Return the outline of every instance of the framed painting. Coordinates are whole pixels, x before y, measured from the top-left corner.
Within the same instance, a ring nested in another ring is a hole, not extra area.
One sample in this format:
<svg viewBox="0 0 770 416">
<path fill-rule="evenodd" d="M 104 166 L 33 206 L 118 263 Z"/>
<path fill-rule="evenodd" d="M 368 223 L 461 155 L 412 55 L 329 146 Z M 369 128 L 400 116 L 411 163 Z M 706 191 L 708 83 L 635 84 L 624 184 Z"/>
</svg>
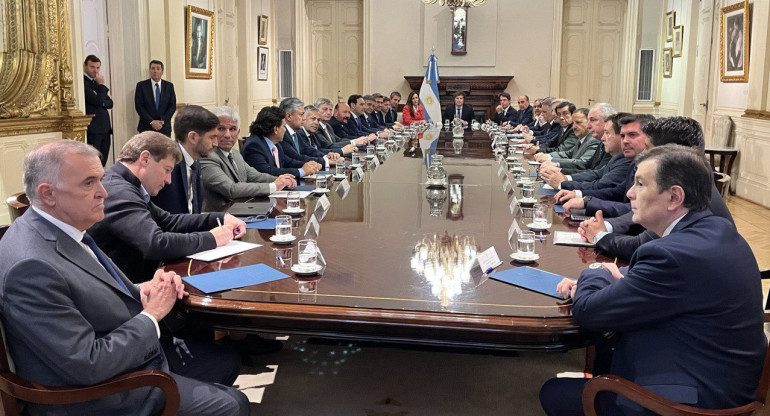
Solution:
<svg viewBox="0 0 770 416">
<path fill-rule="evenodd" d="M 676 11 L 670 11 L 666 14 L 665 21 L 665 25 L 666 41 L 670 42 L 673 41 L 673 33 L 675 25 L 675 21 Z"/>
<path fill-rule="evenodd" d="M 663 78 L 672 78 L 673 58 L 673 50 L 671 47 L 663 48 Z"/>
<path fill-rule="evenodd" d="M 268 80 L 269 56 L 269 48 L 265 47 L 259 46 L 258 51 L 257 61 L 258 75 L 257 80 Z"/>
<path fill-rule="evenodd" d="M 211 79 L 213 61 L 214 13 L 210 11 L 193 6 L 187 6 L 186 13 L 185 38 L 185 67 L 186 78 L 190 78 Z"/>
<path fill-rule="evenodd" d="M 258 45 L 267 45 L 268 23 L 268 16 L 260 15 L 258 23 Z"/>
<path fill-rule="evenodd" d="M 748 82 L 749 36 L 750 32 L 749 5 L 747 0 L 721 9 L 720 22 L 720 78 L 722 82 Z"/>
<path fill-rule="evenodd" d="M 674 27 L 673 46 L 673 57 L 682 57 L 683 37 L 683 26 L 679 25 Z"/>
<path fill-rule="evenodd" d="M 452 21 L 451 55 L 463 55 L 467 54 L 467 7 L 451 7 Z"/>
</svg>

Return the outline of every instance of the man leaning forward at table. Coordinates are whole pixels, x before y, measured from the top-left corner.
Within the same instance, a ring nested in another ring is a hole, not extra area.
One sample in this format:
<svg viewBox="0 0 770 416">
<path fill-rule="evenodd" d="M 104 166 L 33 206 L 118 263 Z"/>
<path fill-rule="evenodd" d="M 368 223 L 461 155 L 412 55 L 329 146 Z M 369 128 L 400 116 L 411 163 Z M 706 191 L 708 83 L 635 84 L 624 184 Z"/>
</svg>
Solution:
<svg viewBox="0 0 770 416">
<path fill-rule="evenodd" d="M 206 350 L 194 359 L 207 367 L 206 378 L 176 373 L 159 342 L 163 321 L 177 300 L 186 295 L 180 277 L 172 272 L 157 271 L 152 280 L 136 286 L 129 281 L 117 265 L 109 260 L 85 231 L 104 216 L 104 201 L 108 194 L 100 181 L 104 173 L 97 150 L 83 143 L 69 140 L 61 140 L 43 145 L 30 153 L 23 162 L 25 190 L 31 201 L 31 208 L 14 222 L 0 243 L 0 305 L 9 351 L 19 376 L 32 382 L 50 386 L 77 386 L 97 384 L 125 373 L 138 370 L 162 370 L 175 378 L 181 399 L 179 415 L 246 415 L 250 413 L 248 400 L 244 394 L 230 387 L 239 373 L 240 364 L 237 356 L 222 350 Z M 161 413 L 165 400 L 157 389 L 139 388 L 97 400 L 67 405 L 26 404 L 24 415 L 149 415 Z M 168 142 L 172 142 L 160 133 L 153 132 Z"/>
<path fill-rule="evenodd" d="M 758 267 L 750 247 L 727 219 L 714 215 L 708 210 L 712 176 L 701 155 L 691 149 L 676 145 L 663 145 L 637 155 L 637 170 L 632 188 L 628 192 L 636 222 L 662 236 L 639 247 L 626 269 L 607 263 L 583 271 L 577 282 L 565 278 L 556 288 L 561 294 L 573 298 L 572 312 L 576 322 L 587 329 L 604 332 L 615 331 L 617 339 L 609 373 L 629 380 L 665 398 L 692 406 L 711 409 L 738 407 L 754 400 L 767 345 L 763 329 L 762 294 Z M 540 392 L 541 403 L 547 415 L 582 415 L 581 395 L 587 379 L 560 378 L 547 381 Z M 645 414 L 641 407 L 625 398 L 611 393 L 600 393 L 599 399 L 604 415 Z"/>
</svg>

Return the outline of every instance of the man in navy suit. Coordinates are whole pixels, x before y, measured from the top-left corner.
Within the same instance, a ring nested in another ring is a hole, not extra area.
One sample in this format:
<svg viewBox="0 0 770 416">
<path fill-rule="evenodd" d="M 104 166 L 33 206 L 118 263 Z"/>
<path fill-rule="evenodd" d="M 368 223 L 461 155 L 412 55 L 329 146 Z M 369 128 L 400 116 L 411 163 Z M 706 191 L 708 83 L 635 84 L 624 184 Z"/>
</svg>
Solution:
<svg viewBox="0 0 770 416">
<path fill-rule="evenodd" d="M 377 132 L 379 130 L 370 128 L 364 119 L 363 114 L 365 110 L 365 101 L 362 95 L 354 94 L 348 98 L 347 104 L 350 108 L 350 117 L 347 123 L 347 129 L 357 136 L 362 136 Z"/>
<path fill-rule="evenodd" d="M 518 97 L 518 103 L 519 109 L 516 113 L 515 117 L 510 124 L 516 126 L 521 125 L 530 125 L 533 121 L 533 109 L 530 103 L 528 95 L 522 95 Z"/>
<path fill-rule="evenodd" d="M 104 77 L 99 73 L 101 64 L 100 59 L 93 55 L 88 55 L 85 60 L 84 65 L 84 83 L 86 110 L 86 114 L 90 114 L 94 116 L 88 126 L 87 131 L 87 143 L 96 148 L 100 153 L 100 158 L 103 166 L 106 164 L 111 142 L 112 127 L 108 110 L 113 108 L 113 100 L 108 96 L 109 89 L 105 84 Z"/>
<path fill-rule="evenodd" d="M 620 269 L 612 263 L 598 264 L 583 271 L 577 282 L 565 278 L 556 289 L 564 296 L 573 298 L 572 314 L 576 322 L 587 329 L 603 332 L 615 331 L 616 340 L 610 373 L 627 379 L 669 400 L 707 409 L 731 408 L 744 405 L 754 400 L 767 346 L 763 328 L 762 291 L 757 263 L 749 246 L 727 219 L 713 215 L 708 209 L 713 176 L 697 150 L 671 144 L 651 149 L 638 156 L 634 185 L 629 191 L 634 220 L 662 237 L 638 247 L 628 266 Z M 582 414 L 581 395 L 588 378 L 570 379 L 550 379 L 540 391 L 541 403 L 547 415 Z M 608 394 L 600 397 L 603 414 L 640 414 L 642 409 L 624 397 Z"/>
<path fill-rule="evenodd" d="M 156 196 L 152 197 L 152 202 L 159 207 L 172 214 L 196 214 L 201 213 L 203 202 L 203 187 L 199 159 L 208 155 L 213 149 L 217 135 L 218 117 L 204 108 L 196 105 L 188 105 L 178 111 L 174 120 L 174 132 L 177 143 L 183 156 L 182 160 L 176 164 L 171 175 L 171 183 L 160 190 Z"/>
<path fill-rule="evenodd" d="M 517 117 L 516 110 L 510 106 L 511 99 L 511 95 L 506 92 L 502 92 L 499 97 L 499 101 L 500 105 L 496 107 L 496 114 L 493 116 L 492 121 L 500 125 L 510 125 Z"/>
<path fill-rule="evenodd" d="M 173 83 L 161 79 L 164 72 L 164 64 L 158 60 L 152 60 L 149 67 L 150 73 L 150 78 L 137 83 L 135 93 L 135 108 L 140 117 L 137 128 L 138 132 L 141 132 L 150 130 L 157 131 L 169 137 L 171 136 L 171 119 L 176 109 L 176 98 Z"/>
<path fill-rule="evenodd" d="M 305 121 L 305 116 L 304 103 L 297 98 L 292 97 L 284 99 L 278 107 L 285 112 L 285 129 L 284 138 L 280 144 L 283 148 L 284 153 L 290 158 L 305 162 L 312 161 L 319 163 L 324 168 L 328 168 L 330 163 L 336 163 L 340 161 L 341 157 L 338 153 L 332 152 L 322 153 L 313 147 L 309 146 L 309 142 L 302 140 L 302 131 Z"/>
<path fill-rule="evenodd" d="M 390 106 L 386 113 L 386 122 L 391 123 L 398 123 L 399 105 L 400 101 L 402 97 L 400 93 L 396 91 L 392 91 L 390 95 Z"/>
<path fill-rule="evenodd" d="M 457 92 L 454 96 L 454 103 L 447 106 L 443 114 L 444 121 L 449 120 L 451 124 L 456 116 L 460 119 L 464 128 L 469 128 L 474 116 L 474 112 L 472 106 L 464 104 L 465 94 L 464 92 Z"/>
<path fill-rule="evenodd" d="M 357 146 L 363 146 L 373 141 L 377 138 L 375 134 L 371 133 L 362 133 L 354 129 L 350 122 L 351 114 L 350 106 L 343 102 L 339 102 L 334 106 L 333 115 L 329 120 L 328 125 L 338 137 L 349 140 L 353 143 L 354 140 Z"/>
<path fill-rule="evenodd" d="M 534 130 L 522 129 L 525 143 L 539 143 L 542 145 L 546 146 L 555 141 L 561 131 L 559 123 L 555 119 L 555 114 L 552 107 L 554 103 L 549 99 L 541 101 L 541 112 L 543 123 L 538 130 Z"/>
<path fill-rule="evenodd" d="M 270 106 L 262 109 L 250 127 L 251 136 L 247 139 L 242 151 L 243 158 L 249 165 L 261 172 L 277 176 L 284 174 L 291 174 L 298 178 L 313 174 L 322 169 L 321 165 L 313 161 L 304 162 L 290 157 L 284 153 L 283 148 L 280 144 L 284 139 L 286 130 L 285 125 L 285 112 L 278 107 Z"/>
<path fill-rule="evenodd" d="M 338 136 L 335 131 L 332 125 L 332 120 L 337 123 L 338 127 L 341 127 L 341 123 L 333 116 L 333 113 L 340 114 L 339 111 L 333 109 L 333 103 L 327 98 L 318 98 L 314 104 L 319 113 L 319 128 L 317 134 L 320 143 L 325 143 L 325 147 L 336 147 L 340 146 L 344 149 L 346 145 L 351 145 L 346 149 L 352 152 L 359 146 L 367 145 L 370 141 L 370 137 L 361 137 L 353 139 Z M 377 138 L 373 134 L 372 137 Z M 345 117 L 340 115 L 343 119 Z"/>
<path fill-rule="evenodd" d="M 357 146 L 345 141 L 331 142 L 320 129 L 320 110 L 312 105 L 305 106 L 305 119 L 303 127 L 298 133 L 304 146 L 314 149 L 319 154 L 325 154 L 334 153 L 340 156 L 351 153 L 357 150 Z M 344 162 L 343 158 L 337 158 L 337 162 Z"/>
</svg>

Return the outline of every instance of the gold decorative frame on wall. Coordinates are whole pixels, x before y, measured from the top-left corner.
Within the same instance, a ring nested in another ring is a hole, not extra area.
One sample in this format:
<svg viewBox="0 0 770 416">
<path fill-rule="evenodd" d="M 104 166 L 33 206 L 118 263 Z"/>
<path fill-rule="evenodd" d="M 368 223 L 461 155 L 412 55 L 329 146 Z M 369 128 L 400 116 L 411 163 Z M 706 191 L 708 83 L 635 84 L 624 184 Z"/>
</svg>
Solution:
<svg viewBox="0 0 770 416">
<path fill-rule="evenodd" d="M 682 57 L 683 41 L 683 25 L 679 25 L 674 27 L 674 34 L 672 44 L 673 53 L 673 57 Z"/>
<path fill-rule="evenodd" d="M 663 68 L 662 72 L 664 78 L 671 78 L 673 71 L 673 48 L 669 47 L 665 47 L 667 48 L 663 48 L 662 60 Z"/>
<path fill-rule="evenodd" d="M 676 11 L 670 11 L 666 13 L 665 22 L 665 29 L 666 41 L 670 42 L 673 41 L 673 35 L 674 37 L 673 31 L 676 24 Z"/>
<path fill-rule="evenodd" d="M 187 6 L 185 23 L 185 70 L 186 78 L 191 79 L 211 79 L 213 64 L 214 12 L 193 6 Z M 198 39 L 193 39 L 196 30 L 202 27 L 204 27 L 198 35 Z M 200 46 L 201 42 L 208 45 Z M 204 52 L 208 56 L 201 56 Z M 193 47 L 197 52 L 193 53 Z"/>
<path fill-rule="evenodd" d="M 720 80 L 723 82 L 748 82 L 749 73 L 749 66 L 750 46 L 749 39 L 751 31 L 750 20 L 750 6 L 748 1 L 744 1 L 721 9 L 720 16 L 720 46 L 719 50 L 720 56 Z M 725 32 L 731 28 L 727 27 L 727 20 L 730 20 L 730 24 L 743 25 L 739 29 L 743 39 L 733 39 L 733 31 Z M 738 51 L 741 56 L 727 56 L 734 55 Z"/>
<path fill-rule="evenodd" d="M 0 137 L 61 131 L 63 138 L 85 141 L 85 133 L 91 117 L 76 109 L 73 88 L 72 65 L 70 50 L 70 30 L 68 0 L 2 0 L 3 48 L 0 53 Z"/>
</svg>

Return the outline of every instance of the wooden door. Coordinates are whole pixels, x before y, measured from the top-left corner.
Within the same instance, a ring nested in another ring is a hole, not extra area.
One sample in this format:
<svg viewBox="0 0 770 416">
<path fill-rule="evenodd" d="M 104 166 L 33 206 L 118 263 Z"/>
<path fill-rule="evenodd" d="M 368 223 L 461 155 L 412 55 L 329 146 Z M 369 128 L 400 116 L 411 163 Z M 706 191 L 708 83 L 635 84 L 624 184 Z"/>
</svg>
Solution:
<svg viewBox="0 0 770 416">
<path fill-rule="evenodd" d="M 562 59 L 560 83 L 560 96 L 569 99 L 579 107 L 590 106 L 598 102 L 617 103 L 619 83 L 619 74 L 623 33 L 622 28 L 627 7 L 627 0 L 565 0 L 562 39 Z"/>
<path fill-rule="evenodd" d="M 335 101 L 346 101 L 349 95 L 362 93 L 363 83 L 362 71 L 363 67 L 363 6 L 361 0 L 307 0 L 306 9 L 309 22 L 309 37 L 311 88 L 313 100 L 320 97 L 325 97 Z"/>
</svg>

